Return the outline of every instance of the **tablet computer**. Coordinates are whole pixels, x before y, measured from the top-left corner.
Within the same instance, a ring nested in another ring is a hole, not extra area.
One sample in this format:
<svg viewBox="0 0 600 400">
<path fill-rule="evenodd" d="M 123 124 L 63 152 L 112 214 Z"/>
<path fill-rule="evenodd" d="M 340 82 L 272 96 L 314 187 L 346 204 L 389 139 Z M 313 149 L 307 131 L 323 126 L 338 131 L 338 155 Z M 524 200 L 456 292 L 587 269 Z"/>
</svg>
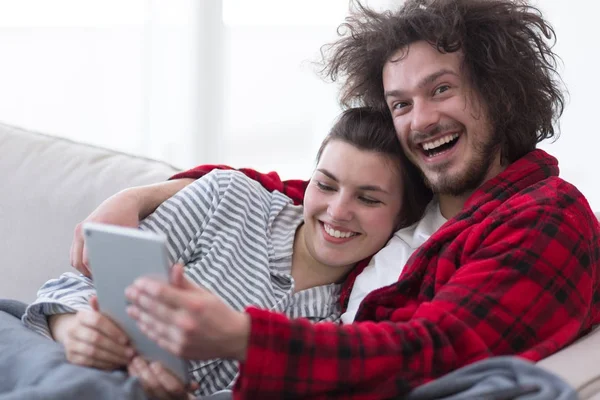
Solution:
<svg viewBox="0 0 600 400">
<path fill-rule="evenodd" d="M 129 337 L 135 350 L 145 358 L 152 361 L 159 361 L 183 382 L 188 383 L 188 375 L 185 361 L 163 349 L 143 334 L 133 319 L 128 316 L 126 312 L 128 301 L 124 293 L 126 288 L 141 276 L 150 276 L 168 282 L 169 262 L 165 237 L 158 234 L 137 229 L 94 223 L 85 223 L 83 228 L 90 266 L 101 312 L 108 316 L 120 326 Z"/>
</svg>

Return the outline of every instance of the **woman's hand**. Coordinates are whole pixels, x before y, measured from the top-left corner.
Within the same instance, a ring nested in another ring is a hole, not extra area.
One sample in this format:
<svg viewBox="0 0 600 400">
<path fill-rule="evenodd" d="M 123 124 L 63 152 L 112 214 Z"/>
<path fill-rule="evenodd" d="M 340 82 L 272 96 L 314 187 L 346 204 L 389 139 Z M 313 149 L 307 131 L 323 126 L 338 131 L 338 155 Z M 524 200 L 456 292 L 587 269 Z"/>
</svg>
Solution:
<svg viewBox="0 0 600 400">
<path fill-rule="evenodd" d="M 128 371 L 130 375 L 138 378 L 146 394 L 153 399 L 163 399 L 170 400 L 181 399 L 190 400 L 195 398 L 190 392 L 197 390 L 198 386 L 197 382 L 192 382 L 187 386 L 171 373 L 159 362 L 155 362 L 149 363 L 140 356 L 136 356 L 128 365 Z"/>
<path fill-rule="evenodd" d="M 132 304 L 128 309 L 128 314 L 136 320 L 142 332 L 159 345 L 174 354 L 187 359 L 205 360 L 216 358 L 230 358 L 245 361 L 250 331 L 250 318 L 246 313 L 235 311 L 214 294 L 190 282 L 184 277 L 182 265 L 175 265 L 171 271 L 171 284 L 166 283 L 146 277 L 138 278 L 125 292 Z"/>
<path fill-rule="evenodd" d="M 114 195 L 103 202 L 83 221 L 76 226 L 70 252 L 70 257 L 71 265 L 81 273 L 86 276 L 91 277 L 91 272 L 89 268 L 87 252 L 85 245 L 83 233 L 83 224 L 89 222 L 93 222 L 131 227 L 138 227 L 140 219 L 140 210 L 139 199 L 135 191 L 131 190 L 125 190 Z"/>
<path fill-rule="evenodd" d="M 48 320 L 51 333 L 56 341 L 63 344 L 65 348 L 67 360 L 74 364 L 106 370 L 112 370 L 126 366 L 134 355 L 134 350 L 128 346 L 128 337 L 118 326 L 107 317 L 100 313 L 96 297 L 92 297 L 89 302 L 93 310 L 81 310 L 74 314 L 51 315 Z"/>
</svg>

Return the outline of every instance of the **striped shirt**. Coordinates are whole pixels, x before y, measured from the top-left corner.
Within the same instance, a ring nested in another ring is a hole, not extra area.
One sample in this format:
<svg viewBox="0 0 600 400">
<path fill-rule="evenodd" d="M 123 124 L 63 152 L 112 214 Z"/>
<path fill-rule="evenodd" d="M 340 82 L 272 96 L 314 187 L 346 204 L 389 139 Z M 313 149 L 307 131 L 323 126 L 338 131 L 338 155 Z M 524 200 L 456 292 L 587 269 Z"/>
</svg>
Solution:
<svg viewBox="0 0 600 400">
<path fill-rule="evenodd" d="M 306 318 L 313 322 L 340 320 L 341 309 L 338 301 L 340 286 L 335 284 L 320 286 L 294 293 L 294 281 L 291 275 L 291 265 L 295 232 L 303 221 L 302 207 L 294 205 L 288 197 L 279 192 L 269 192 L 257 182 L 236 171 L 222 171 L 216 170 L 191 184 L 164 203 L 140 224 L 140 229 L 166 233 L 170 262 L 185 264 L 186 274 L 190 279 L 217 294 L 235 309 L 243 311 L 249 304 L 285 314 L 291 318 Z M 66 273 L 48 282 L 39 290 L 37 300 L 29 306 L 22 320 L 26 325 L 50 338 L 47 322 L 47 315 L 75 312 L 82 309 L 89 309 L 88 300 L 95 292 L 91 280 L 81 275 Z M 238 362 L 227 360 L 189 361 L 190 375 L 201 385 L 196 395 L 206 395 L 231 386 L 238 372 Z"/>
</svg>

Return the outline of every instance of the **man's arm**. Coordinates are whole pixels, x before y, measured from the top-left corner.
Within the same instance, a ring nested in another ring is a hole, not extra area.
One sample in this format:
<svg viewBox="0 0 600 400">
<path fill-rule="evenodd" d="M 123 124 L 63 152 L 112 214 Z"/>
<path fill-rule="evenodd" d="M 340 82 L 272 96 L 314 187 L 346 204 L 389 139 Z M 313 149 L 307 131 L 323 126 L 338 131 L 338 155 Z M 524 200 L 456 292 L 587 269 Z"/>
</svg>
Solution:
<svg viewBox="0 0 600 400">
<path fill-rule="evenodd" d="M 257 181 L 266 189 L 271 192 L 276 190 L 291 198 L 295 204 L 303 204 L 304 193 L 309 181 L 295 179 L 282 181 L 277 172 L 262 173 L 252 169 L 246 168 L 236 169 L 250 178 Z M 206 174 L 214 169 L 231 170 L 232 167 L 224 165 L 202 165 L 175 175 L 169 179 L 176 179 L 187 178 L 196 179 Z"/>
<path fill-rule="evenodd" d="M 254 308 L 246 309 L 251 318 L 249 346 L 235 390 L 237 399 L 267 398 L 271 396 L 309 398 L 339 397 L 361 399 L 395 398 L 422 384 L 469 363 L 495 355 L 518 355 L 536 362 L 570 343 L 598 321 L 598 237 L 592 220 L 572 209 L 566 211 L 530 206 L 503 224 L 490 228 L 474 249 L 465 249 L 468 255 L 457 270 L 454 260 L 439 259 L 435 275 L 426 283 L 419 277 L 404 276 L 404 285 L 393 285 L 372 294 L 371 313 L 368 317 L 380 322 L 367 321 L 343 326 L 327 323 L 313 325 L 302 320 L 289 320 L 285 316 Z M 413 286 L 416 282 L 436 288 L 431 301 L 424 301 L 426 294 Z M 402 306 L 394 306 L 400 300 Z"/>
</svg>

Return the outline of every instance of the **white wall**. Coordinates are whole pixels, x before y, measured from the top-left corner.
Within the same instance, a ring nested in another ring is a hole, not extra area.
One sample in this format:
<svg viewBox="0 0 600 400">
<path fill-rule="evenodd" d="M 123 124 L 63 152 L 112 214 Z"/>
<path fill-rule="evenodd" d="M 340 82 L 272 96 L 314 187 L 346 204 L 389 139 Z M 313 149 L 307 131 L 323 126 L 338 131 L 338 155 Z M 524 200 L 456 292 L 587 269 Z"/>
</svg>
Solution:
<svg viewBox="0 0 600 400">
<path fill-rule="evenodd" d="M 335 86 L 321 81 L 315 74 L 311 62 L 317 60 L 320 46 L 335 38 L 335 29 L 346 13 L 348 0 L 126 0 L 0 0 L 0 121 L 166 160 L 183 168 L 206 162 L 219 162 L 265 170 L 277 170 L 285 177 L 307 177 L 312 169 L 314 153 L 338 112 Z M 556 143 L 541 146 L 559 158 L 563 177 L 576 184 L 588 198 L 594 210 L 600 210 L 600 188 L 595 183 L 596 171 L 600 165 L 596 153 L 600 143 L 595 114 L 599 105 L 600 81 L 596 75 L 600 60 L 596 29 L 600 6 L 594 0 L 536 0 L 555 27 L 558 36 L 557 51 L 564 61 L 563 78 L 570 91 L 570 98 L 561 122 L 562 136 Z M 392 5 L 401 0 L 370 0 L 371 4 L 379 8 Z"/>
<path fill-rule="evenodd" d="M 127 151 L 136 150 L 141 142 L 141 116 L 143 112 L 140 96 L 143 82 L 142 69 L 143 13 L 136 7 L 131 7 L 129 15 L 120 21 L 99 18 L 76 21 L 59 20 L 52 24 L 43 18 L 43 11 L 32 5 L 35 17 L 18 12 L 28 8 L 13 7 L 12 3 L 4 1 L 0 3 L 0 108 L 0 120 L 29 128 L 77 138 L 78 134 L 87 141 L 98 144 L 119 142 L 118 148 Z"/>
<path fill-rule="evenodd" d="M 248 143 L 261 132 L 272 139 L 265 139 L 281 152 L 274 152 L 264 167 L 282 172 L 284 176 L 306 176 L 310 171 L 314 150 L 337 112 L 335 87 L 317 80 L 306 63 L 302 64 L 300 75 L 293 75 L 295 68 L 302 60 L 315 59 L 319 46 L 329 40 L 328 32 L 335 24 L 322 21 L 321 26 L 313 29 L 311 35 L 305 35 L 306 40 L 296 44 L 292 38 L 302 35 L 289 28 L 269 30 L 236 28 L 232 32 L 239 40 L 232 42 L 231 57 L 227 62 L 227 68 L 244 68 L 245 81 L 240 77 L 230 81 L 229 96 L 225 106 L 228 114 L 226 148 L 221 155 L 224 161 L 238 165 L 251 163 L 252 159 L 245 146 L 237 147 L 235 143 Z M 596 183 L 600 162 L 597 152 L 600 147 L 600 130 L 596 119 L 600 103 L 600 80 L 597 74 L 600 69 L 600 43 L 597 38 L 600 4 L 593 0 L 537 0 L 534 4 L 540 7 L 555 28 L 558 39 L 555 49 L 564 62 L 559 69 L 570 94 L 560 125 L 562 134 L 555 143 L 544 143 L 540 146 L 559 159 L 562 177 L 575 184 L 586 196 L 594 210 L 600 211 L 600 185 Z M 253 106 L 241 111 L 242 118 L 234 118 L 238 95 Z M 311 87 L 311 94 L 300 98 L 298 87 Z M 378 7 L 393 5 L 399 1 L 371 2 Z M 308 131 L 304 144 L 293 132 Z M 251 45 L 252 43 L 271 43 L 276 50 Z M 256 96 L 260 93 L 265 94 L 259 101 Z M 240 127 L 244 124 L 248 126 L 247 131 Z M 301 171 L 304 175 L 292 174 Z"/>
<path fill-rule="evenodd" d="M 337 85 L 324 82 L 317 74 L 321 46 L 337 39 L 336 30 L 348 12 L 348 0 L 313 0 L 293 1 L 271 0 L 224 0 L 225 39 L 224 106 L 223 135 L 219 149 L 219 158 L 221 162 L 237 166 L 255 166 L 263 171 L 275 170 L 285 178 L 308 178 L 314 167 L 314 157 L 323 138 L 328 132 L 335 118 L 340 112 L 337 100 Z M 367 0 L 367 4 L 381 10 L 399 2 L 396 0 Z"/>
<path fill-rule="evenodd" d="M 600 186 L 599 182 L 600 160 L 598 153 L 600 146 L 600 125 L 598 121 L 600 114 L 600 45 L 598 38 L 600 3 L 592 0 L 538 0 L 537 5 L 545 12 L 555 29 L 558 39 L 555 49 L 564 62 L 559 71 L 569 91 L 569 99 L 560 123 L 561 135 L 555 143 L 545 143 L 541 146 L 559 159 L 561 176 L 577 186 L 586 196 L 595 211 L 600 211 Z"/>
<path fill-rule="evenodd" d="M 211 47 L 206 44 L 207 33 L 203 29 L 216 30 L 215 25 L 221 24 L 221 1 L 198 2 L 194 0 L 29 0 L 0 0 L 0 121 L 123 151 L 162 159 L 181 166 L 190 166 L 212 154 L 205 144 L 212 137 L 196 135 L 208 126 L 214 126 L 212 109 L 201 102 L 204 97 L 212 97 L 214 88 L 201 79 L 207 72 L 205 60 L 213 58 L 214 52 L 223 45 L 214 40 L 218 35 L 211 31 Z"/>
</svg>

